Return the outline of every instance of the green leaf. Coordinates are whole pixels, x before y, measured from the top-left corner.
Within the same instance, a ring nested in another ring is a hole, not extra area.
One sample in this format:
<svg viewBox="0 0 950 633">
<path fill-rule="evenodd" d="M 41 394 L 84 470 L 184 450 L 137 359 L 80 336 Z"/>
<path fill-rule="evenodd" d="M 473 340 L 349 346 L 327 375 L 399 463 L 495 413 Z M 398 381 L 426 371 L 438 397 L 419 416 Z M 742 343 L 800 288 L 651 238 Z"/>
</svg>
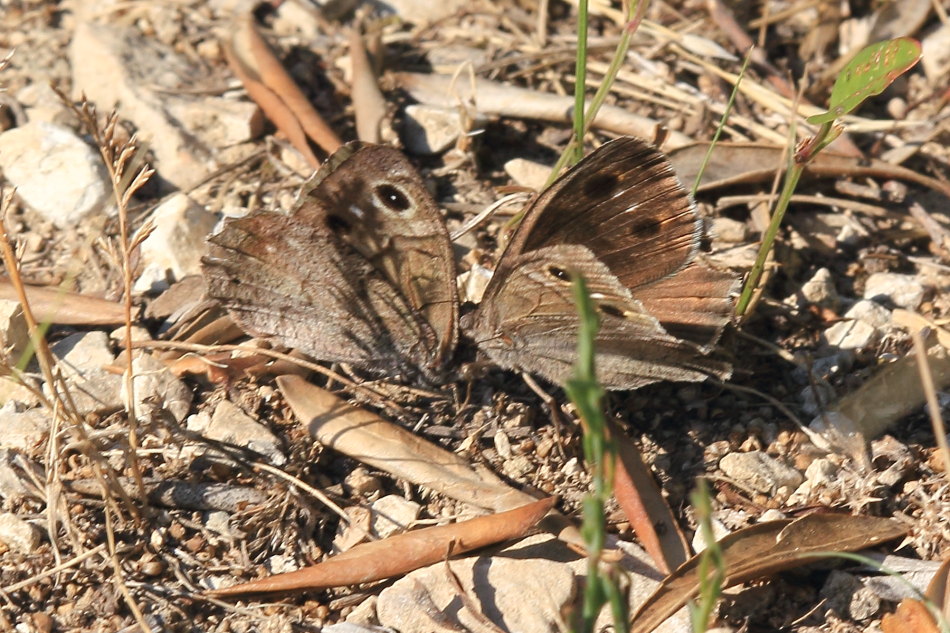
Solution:
<svg viewBox="0 0 950 633">
<path fill-rule="evenodd" d="M 870 45 L 862 50 L 849 62 L 838 76 L 831 93 L 828 112 L 807 118 L 808 123 L 823 124 L 831 121 L 852 111 L 870 96 L 879 94 L 891 84 L 895 79 L 915 65 L 921 57 L 921 47 L 919 42 L 911 38 L 899 38 Z"/>
</svg>

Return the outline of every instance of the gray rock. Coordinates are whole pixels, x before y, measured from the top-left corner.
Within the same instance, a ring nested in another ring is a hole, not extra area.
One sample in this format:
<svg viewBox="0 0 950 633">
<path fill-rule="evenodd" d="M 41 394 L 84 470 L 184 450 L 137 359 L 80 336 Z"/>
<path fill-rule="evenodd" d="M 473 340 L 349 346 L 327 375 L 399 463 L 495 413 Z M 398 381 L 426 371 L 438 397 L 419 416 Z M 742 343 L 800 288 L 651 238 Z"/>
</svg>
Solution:
<svg viewBox="0 0 950 633">
<path fill-rule="evenodd" d="M 49 83 L 45 81 L 37 81 L 26 86 L 19 90 L 16 95 L 17 101 L 24 106 L 29 122 L 36 122 L 40 121 L 69 127 L 74 124 L 76 118 L 73 112 L 67 107 L 53 90 Z"/>
<path fill-rule="evenodd" d="M 834 389 L 828 383 L 820 379 L 813 385 L 809 385 L 802 389 L 800 396 L 803 410 L 810 415 L 815 415 L 824 410 L 835 400 L 836 396 Z"/>
<path fill-rule="evenodd" d="M 711 222 L 710 234 L 714 240 L 725 243 L 736 244 L 744 244 L 748 239 L 749 231 L 746 223 L 726 217 L 714 217 Z"/>
<path fill-rule="evenodd" d="M 413 154 L 426 155 L 438 154 L 446 150 L 454 144 L 464 130 L 462 117 L 459 110 L 420 104 L 413 104 L 405 108 L 406 119 L 404 124 L 402 137 L 407 149 Z"/>
<path fill-rule="evenodd" d="M 566 629 L 563 619 L 564 608 L 578 604 L 577 579 L 586 573 L 587 561 L 567 549 L 563 544 L 548 535 L 537 535 L 523 540 L 500 552 L 450 561 L 451 570 L 458 578 L 466 595 L 474 601 L 478 609 L 493 624 L 491 629 L 471 613 L 446 578 L 445 563 L 440 563 L 412 572 L 381 592 L 375 605 L 375 618 L 380 625 L 406 633 L 437 633 L 464 630 L 480 633 L 495 632 L 499 629 L 521 633 L 537 633 Z M 610 546 L 616 546 L 624 555 L 618 564 L 628 572 L 630 581 L 629 604 L 632 611 L 654 591 L 659 581 L 646 554 L 633 544 L 614 542 Z M 661 633 L 687 633 L 690 629 L 684 609 L 658 628 Z M 611 630 L 611 616 L 605 609 L 594 626 L 595 631 Z M 347 619 L 354 623 L 369 623 L 371 615 L 358 607 L 359 615 Z"/>
<path fill-rule="evenodd" d="M 157 40 L 143 37 L 133 29 L 79 21 L 73 33 L 69 50 L 75 92 L 82 92 L 103 111 L 118 105 L 120 114 L 135 124 L 143 141 L 154 153 L 155 165 L 161 177 L 182 190 L 200 182 L 212 167 L 210 148 L 199 141 L 195 134 L 183 127 L 169 107 L 169 103 L 186 97 L 174 97 L 173 92 L 179 91 L 190 82 L 206 86 L 208 79 L 205 71 Z M 207 108 L 214 107 L 207 97 L 202 98 Z"/>
<path fill-rule="evenodd" d="M 825 330 L 822 337 L 828 345 L 847 350 L 857 350 L 864 349 L 877 340 L 878 330 L 864 321 L 847 319 L 834 324 Z"/>
<path fill-rule="evenodd" d="M 880 303 L 888 301 L 899 307 L 914 311 L 923 301 L 925 290 L 920 281 L 913 275 L 885 272 L 873 273 L 867 280 L 864 292 L 864 299 L 872 299 Z"/>
<path fill-rule="evenodd" d="M 189 412 L 193 398 L 192 392 L 185 383 L 174 376 L 162 362 L 151 355 L 143 354 L 133 359 L 134 391 L 137 416 L 144 421 L 152 421 L 165 410 L 176 422 L 181 423 Z M 121 393 L 124 402 L 126 399 L 125 384 L 123 380 Z"/>
<path fill-rule="evenodd" d="M 51 412 L 44 408 L 35 408 L 25 409 L 18 403 L 14 401 L 9 401 L 0 408 L 0 427 L 3 431 L 0 435 L 0 449 L 15 449 L 27 453 L 31 453 L 45 440 L 49 433 Z"/>
<path fill-rule="evenodd" d="M 730 534 L 730 530 L 719 520 L 713 518 L 711 521 L 714 539 L 717 541 Z M 709 545 L 705 540 L 702 530 L 697 529 L 693 537 L 691 544 L 694 552 L 699 553 L 706 549 Z"/>
<path fill-rule="evenodd" d="M 94 412 L 117 410 L 123 406 L 121 395 L 122 377 L 105 369 L 116 361 L 108 345 L 108 335 L 104 332 L 96 331 L 71 335 L 53 345 L 52 352 L 58 358 L 78 411 L 82 415 Z"/>
<path fill-rule="evenodd" d="M 371 531 L 380 538 L 385 538 L 394 534 L 404 532 L 412 527 L 419 515 L 421 508 L 420 504 L 406 499 L 398 495 L 387 495 L 373 502 L 370 507 L 371 511 Z"/>
<path fill-rule="evenodd" d="M 937 22 L 937 26 L 927 31 L 921 42 L 922 50 L 921 65 L 927 77 L 932 81 L 936 81 L 945 76 L 947 66 L 950 62 L 950 24 Z"/>
<path fill-rule="evenodd" d="M 0 541 L 7 545 L 10 549 L 21 554 L 33 554 L 40 543 L 41 533 L 39 528 L 14 514 L 5 512 L 0 515 Z"/>
<path fill-rule="evenodd" d="M 876 302 L 867 299 L 863 299 L 856 302 L 844 315 L 845 318 L 860 320 L 876 328 L 883 328 L 889 326 L 892 321 L 892 316 L 890 311 Z"/>
<path fill-rule="evenodd" d="M 504 166 L 505 171 L 515 184 L 537 190 L 541 190 L 551 173 L 551 166 L 521 158 L 515 158 L 506 162 Z"/>
<path fill-rule="evenodd" d="M 0 356 L 2 360 L 11 365 L 16 365 L 19 361 L 26 348 L 29 341 L 29 335 L 21 304 L 17 301 L 0 300 Z"/>
<path fill-rule="evenodd" d="M 872 591 L 863 585 L 860 579 L 849 573 L 833 569 L 820 592 L 821 596 L 826 599 L 828 606 L 842 616 L 849 617 L 857 621 L 867 620 L 875 616 L 881 608 L 881 599 Z"/>
<path fill-rule="evenodd" d="M 398 15 L 404 20 L 411 23 L 421 25 L 436 22 L 445 18 L 462 9 L 467 4 L 462 0 L 442 0 L 438 2 L 431 2 L 431 0 L 379 0 L 378 5 Z"/>
<path fill-rule="evenodd" d="M 719 463 L 720 469 L 728 476 L 762 493 L 773 493 L 782 487 L 795 488 L 804 480 L 801 473 L 761 451 L 752 451 L 743 453 L 731 453 L 724 456 Z"/>
<path fill-rule="evenodd" d="M 834 280 L 829 270 L 823 267 L 817 270 L 813 277 L 802 285 L 801 292 L 805 299 L 812 304 L 833 309 L 837 308 L 840 302 L 840 298 L 835 287 Z"/>
<path fill-rule="evenodd" d="M 205 241 L 218 222 L 218 217 L 184 194 L 176 194 L 156 208 L 152 217 L 155 229 L 141 245 L 141 254 L 144 265 L 143 271 L 133 287 L 138 292 L 157 292 L 167 289 L 171 283 L 192 274 L 200 274 L 200 259 L 205 250 Z"/>
<path fill-rule="evenodd" d="M 575 573 L 564 563 L 534 558 L 521 560 L 496 556 L 481 556 L 449 561 L 452 571 L 458 578 L 466 594 L 480 604 L 482 614 L 503 630 L 524 633 L 540 633 L 560 629 L 562 609 L 574 599 Z M 440 563 L 413 572 L 382 591 L 376 606 L 379 623 L 405 633 L 444 633 L 466 630 L 476 633 L 487 633 L 492 630 L 484 624 L 459 601 L 457 592 L 446 578 L 445 565 Z"/>
<path fill-rule="evenodd" d="M 28 474 L 23 469 L 21 465 L 26 464 L 36 477 L 38 481 L 43 481 L 43 474 L 40 468 L 24 456 L 15 451 L 7 449 L 0 449 L 0 499 L 17 499 L 23 497 L 33 497 L 42 498 L 42 492 L 38 490 Z"/>
<path fill-rule="evenodd" d="M 210 439 L 227 442 L 248 448 L 264 455 L 275 465 L 282 465 L 286 463 L 287 459 L 280 449 L 281 441 L 264 426 L 246 414 L 230 401 L 224 400 L 216 407 L 209 423 L 204 431 L 204 435 Z"/>
<path fill-rule="evenodd" d="M 69 129 L 52 123 L 37 121 L 0 133 L 0 166 L 7 180 L 17 188 L 17 193 L 24 203 L 46 219 L 61 227 L 72 227 L 84 217 L 107 210 L 111 200 L 111 186 L 99 154 Z"/>
</svg>

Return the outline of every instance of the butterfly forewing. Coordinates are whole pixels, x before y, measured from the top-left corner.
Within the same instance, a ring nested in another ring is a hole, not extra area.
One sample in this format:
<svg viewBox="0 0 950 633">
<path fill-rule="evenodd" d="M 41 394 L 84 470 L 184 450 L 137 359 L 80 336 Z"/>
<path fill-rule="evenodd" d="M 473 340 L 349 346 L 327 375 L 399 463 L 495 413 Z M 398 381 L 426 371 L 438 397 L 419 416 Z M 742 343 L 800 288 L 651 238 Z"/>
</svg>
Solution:
<svg viewBox="0 0 950 633">
<path fill-rule="evenodd" d="M 701 225 L 691 200 L 676 177 L 667 159 L 656 149 L 636 138 L 624 137 L 606 143 L 579 163 L 540 195 L 528 210 L 506 251 L 506 257 L 557 244 L 580 244 L 588 247 L 618 278 L 625 286 L 634 290 L 671 275 L 685 266 L 696 253 Z M 507 265 L 503 259 L 498 268 Z"/>
<path fill-rule="evenodd" d="M 395 150 L 379 146 L 345 146 L 304 188 L 292 214 L 262 213 L 229 222 L 220 234 L 211 238 L 209 251 L 202 264 L 211 296 L 219 299 L 249 333 L 272 338 L 323 360 L 349 362 L 383 371 L 420 371 L 427 376 L 435 376 L 455 347 L 457 328 L 457 306 L 450 242 L 436 206 L 406 159 Z"/>
</svg>

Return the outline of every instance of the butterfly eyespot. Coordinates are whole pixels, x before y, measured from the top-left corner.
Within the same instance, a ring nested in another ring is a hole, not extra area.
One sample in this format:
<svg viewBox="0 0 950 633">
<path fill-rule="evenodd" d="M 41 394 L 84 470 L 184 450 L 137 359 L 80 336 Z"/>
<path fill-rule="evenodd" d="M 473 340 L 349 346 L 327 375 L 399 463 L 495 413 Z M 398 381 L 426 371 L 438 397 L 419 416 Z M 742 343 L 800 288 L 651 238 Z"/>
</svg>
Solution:
<svg viewBox="0 0 950 633">
<path fill-rule="evenodd" d="M 570 277 L 569 273 L 565 270 L 561 268 L 553 266 L 549 266 L 547 271 L 551 276 L 557 279 L 564 281 L 570 281 Z"/>
<path fill-rule="evenodd" d="M 328 215 L 326 218 L 326 224 L 330 231 L 338 235 L 345 235 L 349 233 L 351 229 L 349 222 L 337 215 Z"/>
<path fill-rule="evenodd" d="M 621 309 L 615 306 L 608 304 L 601 304 L 597 307 L 599 307 L 600 311 L 607 315 L 616 317 L 620 318 L 624 318 L 625 312 Z"/>
<path fill-rule="evenodd" d="M 602 173 L 591 176 L 584 184 L 583 189 L 586 198 L 602 198 L 606 194 L 612 193 L 619 181 L 619 177 L 615 174 L 611 173 Z"/>
<path fill-rule="evenodd" d="M 640 234 L 646 236 L 652 236 L 657 234 L 661 231 L 662 222 L 659 218 L 642 218 L 633 222 L 630 227 L 630 234 Z"/>
<path fill-rule="evenodd" d="M 398 188 L 392 185 L 386 184 L 376 186 L 375 194 L 379 201 L 390 210 L 399 213 L 404 212 L 410 208 L 411 204 L 409 198 Z"/>
</svg>

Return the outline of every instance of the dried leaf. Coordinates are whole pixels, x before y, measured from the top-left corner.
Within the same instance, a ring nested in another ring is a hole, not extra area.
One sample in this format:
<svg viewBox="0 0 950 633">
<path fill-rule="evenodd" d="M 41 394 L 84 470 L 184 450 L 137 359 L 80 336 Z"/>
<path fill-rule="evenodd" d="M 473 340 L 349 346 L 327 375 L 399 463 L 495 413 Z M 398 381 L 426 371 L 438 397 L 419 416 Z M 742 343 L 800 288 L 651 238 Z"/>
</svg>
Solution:
<svg viewBox="0 0 950 633">
<path fill-rule="evenodd" d="M 896 611 L 883 617 L 881 623 L 882 633 L 940 633 L 936 620 L 924 604 L 919 600 L 908 598 L 900 602 Z"/>
<path fill-rule="evenodd" d="M 209 592 L 214 597 L 231 596 L 250 593 L 265 593 L 310 590 L 371 582 L 403 574 L 445 559 L 451 554 L 459 554 L 500 542 L 525 536 L 553 507 L 555 498 L 547 498 L 498 514 L 489 515 L 449 525 L 419 529 L 379 541 L 357 545 L 346 552 L 316 565 L 292 572 L 277 575 Z"/>
<path fill-rule="evenodd" d="M 249 95 L 261 108 L 267 116 L 314 168 L 319 167 L 320 162 L 310 149 L 307 137 L 329 154 L 341 146 L 342 142 L 316 110 L 281 64 L 256 28 L 252 14 L 244 14 L 237 19 L 231 40 L 224 47 L 229 66 L 242 82 Z"/>
<path fill-rule="evenodd" d="M 352 66 L 352 89 L 351 94 L 355 113 L 357 136 L 362 142 L 379 143 L 381 139 L 381 125 L 387 109 L 385 100 L 378 86 L 375 75 L 364 45 L 362 37 L 357 29 L 351 29 L 349 38 L 350 44 L 350 58 Z"/>
<path fill-rule="evenodd" d="M 681 565 L 690 557 L 691 550 L 673 514 L 635 444 L 625 439 L 618 428 L 611 423 L 611 434 L 617 439 L 618 455 L 614 480 L 614 495 L 642 545 L 662 573 L 667 574 Z"/>
<path fill-rule="evenodd" d="M 700 191 L 750 183 L 771 182 L 777 170 L 784 167 L 783 156 L 784 148 L 756 143 L 718 143 L 713 151 L 709 165 L 705 171 Z M 931 189 L 950 198 L 950 183 L 931 178 L 909 169 L 878 160 L 866 160 L 824 151 L 815 156 L 805 169 L 805 176 L 864 178 L 871 177 L 909 181 Z M 668 150 L 668 155 L 679 178 L 684 182 L 693 182 L 699 170 L 709 144 L 701 142 Z"/>
<path fill-rule="evenodd" d="M 898 522 L 890 519 L 832 514 L 813 514 L 800 519 L 768 522 L 746 528 L 729 535 L 718 542 L 722 551 L 727 577 L 726 586 L 731 586 L 815 561 L 816 555 L 829 552 L 845 552 L 863 549 L 903 536 L 908 530 Z M 649 633 L 699 594 L 698 554 L 666 578 L 658 589 L 639 609 L 632 619 L 631 633 Z"/>
<path fill-rule="evenodd" d="M 115 302 L 53 288 L 25 286 L 28 301 L 36 319 L 42 323 L 91 326 L 123 324 L 125 319 L 123 305 Z M 11 282 L 3 278 L 0 282 L 0 300 L 20 301 Z"/>
<path fill-rule="evenodd" d="M 458 455 L 445 450 L 370 412 L 348 404 L 331 393 L 307 382 L 298 376 L 279 376 L 276 382 L 298 419 L 305 424 L 313 437 L 326 446 L 397 477 L 429 488 L 459 501 L 487 510 L 502 511 L 534 501 L 533 497 L 509 486 L 487 470 L 476 470 Z M 560 514 L 553 512 L 543 523 L 543 528 L 568 543 L 582 546 L 583 541 L 576 527 Z"/>
<path fill-rule="evenodd" d="M 844 434 L 858 432 L 864 440 L 877 437 L 897 421 L 923 405 L 926 399 L 916 360 L 911 354 L 885 366 L 859 388 L 841 399 L 822 419 L 829 421 L 833 427 L 843 425 Z M 950 385 L 950 352 L 940 344 L 926 350 L 936 389 L 943 389 Z"/>
<path fill-rule="evenodd" d="M 280 376 L 277 383 L 294 413 L 307 427 L 312 436 L 324 445 L 369 465 L 469 504 L 488 510 L 505 510 L 532 502 L 534 498 L 507 485 L 488 472 L 476 472 L 469 463 L 457 455 L 435 445 L 397 425 L 387 422 L 373 413 L 349 404 L 327 391 L 309 383 L 297 376 Z"/>
</svg>

